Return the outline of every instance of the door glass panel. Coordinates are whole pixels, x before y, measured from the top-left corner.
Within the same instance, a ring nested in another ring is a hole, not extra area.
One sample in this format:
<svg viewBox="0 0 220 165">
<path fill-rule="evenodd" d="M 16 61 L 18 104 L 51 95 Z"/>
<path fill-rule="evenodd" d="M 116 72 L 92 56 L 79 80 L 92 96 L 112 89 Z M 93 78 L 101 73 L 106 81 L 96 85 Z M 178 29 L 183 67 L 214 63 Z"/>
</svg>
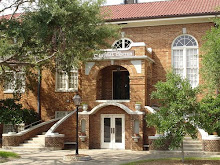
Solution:
<svg viewBox="0 0 220 165">
<path fill-rule="evenodd" d="M 115 118 L 115 142 L 118 143 L 122 143 L 122 118 Z"/>
<path fill-rule="evenodd" d="M 110 118 L 104 118 L 104 142 L 110 142 L 111 140 L 110 128 L 111 124 Z"/>
</svg>

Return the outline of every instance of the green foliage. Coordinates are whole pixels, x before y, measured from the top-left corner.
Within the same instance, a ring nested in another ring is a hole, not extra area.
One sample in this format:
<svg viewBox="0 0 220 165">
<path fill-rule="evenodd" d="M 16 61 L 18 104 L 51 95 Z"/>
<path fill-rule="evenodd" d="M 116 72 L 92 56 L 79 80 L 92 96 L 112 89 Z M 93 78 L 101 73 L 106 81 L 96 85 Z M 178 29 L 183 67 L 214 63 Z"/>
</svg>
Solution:
<svg viewBox="0 0 220 165">
<path fill-rule="evenodd" d="M 5 158 L 11 158 L 9 157 L 13 158 L 17 158 L 21 157 L 17 154 L 13 152 L 10 152 L 0 151 L 0 157 Z"/>
<path fill-rule="evenodd" d="M 38 115 L 34 110 L 22 109 L 22 105 L 18 103 L 16 103 L 20 100 L 12 99 L 3 99 L 5 100 L 0 100 L 0 110 L 1 108 L 0 115 L 0 123 L 7 124 L 12 124 L 14 127 L 15 131 L 17 131 L 17 126 L 15 125 L 23 123 L 28 124 L 32 123 L 38 120 Z"/>
<path fill-rule="evenodd" d="M 28 6 L 25 13 L 18 18 L 8 20 L 4 19 L 0 19 L 0 57 L 3 59 L 9 59 L 15 61 L 24 67 L 26 67 L 29 63 L 32 67 L 37 66 L 46 66 L 53 61 L 51 61 L 51 57 L 56 57 L 59 61 L 61 69 L 68 71 L 73 67 L 93 57 L 93 54 L 98 52 L 99 49 L 105 48 L 109 45 L 108 42 L 112 38 L 117 36 L 118 27 L 104 23 L 103 15 L 100 14 L 100 7 L 103 1 L 91 1 L 83 2 L 80 0 L 41 0 L 36 2 L 36 6 Z M 3 71 L 8 61 L 0 65 Z"/>
<path fill-rule="evenodd" d="M 201 106 L 201 110 L 199 115 L 200 121 L 200 127 L 206 131 L 210 134 L 214 133 L 212 132 L 217 132 L 220 137 L 220 95 L 216 96 L 218 97 L 213 97 L 209 96 L 204 98 L 201 102 L 200 104 Z"/>
<path fill-rule="evenodd" d="M 215 17 L 214 22 L 216 25 L 216 26 L 211 28 L 211 30 L 207 32 L 204 38 L 205 39 L 205 43 L 203 45 L 202 49 L 204 54 L 202 56 L 202 66 L 201 71 L 203 78 L 211 91 L 216 90 L 220 91 L 220 26 L 220 18 L 216 18 Z"/>
<path fill-rule="evenodd" d="M 166 76 L 166 82 L 158 82 L 155 86 L 157 90 L 152 93 L 152 98 L 158 99 L 161 106 L 154 114 L 147 114 L 146 120 L 149 126 L 154 126 L 159 133 L 165 133 L 165 136 L 156 143 L 162 143 L 166 139 L 168 139 L 170 144 L 169 148 L 172 149 L 176 147 L 179 147 L 183 139 L 186 134 L 190 135 L 193 138 L 195 138 L 197 133 L 196 124 L 198 121 L 199 104 L 197 103 L 196 96 L 199 92 L 199 88 L 192 88 L 188 80 L 184 79 L 177 75 L 169 72 Z"/>
</svg>

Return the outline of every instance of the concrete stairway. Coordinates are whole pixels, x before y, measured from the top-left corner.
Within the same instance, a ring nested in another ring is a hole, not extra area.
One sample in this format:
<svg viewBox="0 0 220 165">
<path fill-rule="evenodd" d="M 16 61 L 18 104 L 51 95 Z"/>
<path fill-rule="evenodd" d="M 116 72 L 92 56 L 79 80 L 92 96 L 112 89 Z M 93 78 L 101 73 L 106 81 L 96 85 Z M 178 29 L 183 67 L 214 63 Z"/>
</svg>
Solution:
<svg viewBox="0 0 220 165">
<path fill-rule="evenodd" d="M 195 140 L 190 137 L 184 137 L 183 145 L 184 151 L 189 151 L 200 152 L 204 151 L 202 149 L 202 142 L 196 139 Z"/>
<path fill-rule="evenodd" d="M 21 150 L 19 151 L 24 150 L 46 150 L 45 145 L 45 133 L 40 134 L 42 135 L 37 135 L 34 137 L 30 139 L 25 141 L 24 143 L 19 145 L 20 146 L 12 147 L 12 150 Z"/>
<path fill-rule="evenodd" d="M 183 144 L 184 152 L 185 156 L 201 156 L 205 154 L 206 155 L 208 154 L 203 152 L 205 151 L 202 150 L 202 142 L 196 139 L 192 139 L 191 137 L 187 136 L 185 137 L 184 138 Z M 155 150 L 151 150 L 150 153 L 155 154 L 161 154 L 165 155 L 180 156 L 181 154 L 181 148 L 177 148 L 179 149 L 175 149 L 170 151 L 163 151 Z"/>
</svg>

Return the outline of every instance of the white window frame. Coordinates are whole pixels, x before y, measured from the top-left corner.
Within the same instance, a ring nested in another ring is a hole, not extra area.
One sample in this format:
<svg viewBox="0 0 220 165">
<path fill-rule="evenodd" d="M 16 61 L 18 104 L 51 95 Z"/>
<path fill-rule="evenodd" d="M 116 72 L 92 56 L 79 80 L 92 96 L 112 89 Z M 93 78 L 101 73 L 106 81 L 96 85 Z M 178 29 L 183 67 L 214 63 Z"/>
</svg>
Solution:
<svg viewBox="0 0 220 165">
<path fill-rule="evenodd" d="M 129 50 L 131 48 L 131 44 L 134 42 L 130 39 L 128 38 L 121 38 L 121 39 L 114 41 L 113 45 L 112 43 L 112 47 L 113 49 L 122 50 Z M 119 41 L 122 40 L 122 48 L 115 48 L 114 45 Z M 129 40 L 131 43 L 128 48 L 125 48 L 125 40 Z"/>
<path fill-rule="evenodd" d="M 183 35 L 180 35 L 173 40 L 171 48 L 172 52 L 172 68 L 174 65 L 174 50 L 183 50 L 183 78 L 187 78 L 187 50 L 194 49 L 196 49 L 198 54 L 197 55 L 197 64 L 198 68 L 197 83 L 194 87 L 197 87 L 199 84 L 199 51 L 198 42 L 195 37 L 191 36 L 193 35 L 185 34 L 181 34 Z M 179 46 L 175 46 L 175 47 L 173 46 L 176 40 L 177 39 L 182 36 L 183 36 L 186 35 L 191 37 L 196 41 L 196 45 L 198 46 L 185 46 L 187 45 Z M 192 87 L 192 84 L 191 85 Z"/>
<path fill-rule="evenodd" d="M 6 75 L 8 73 L 12 73 L 14 77 L 14 81 L 13 79 L 12 82 L 13 80 L 12 85 L 13 88 L 9 89 L 5 89 L 5 86 L 4 89 L 4 93 L 10 93 L 8 94 L 17 92 L 22 93 L 26 92 L 25 91 L 26 81 L 25 72 L 18 72 L 10 71 L 6 71 Z M 23 75 L 21 85 L 22 85 L 20 89 L 16 89 L 16 82 L 18 78 L 18 75 Z M 8 81 L 6 80 L 4 83 L 5 83 Z M 11 81 L 10 79 L 9 81 Z"/>
<path fill-rule="evenodd" d="M 55 91 L 58 92 L 73 92 L 77 90 L 78 90 L 78 69 L 75 68 L 71 70 L 70 73 L 77 73 L 77 87 L 73 88 L 70 88 L 69 85 L 69 81 L 70 81 L 68 73 L 66 73 L 67 72 L 61 70 L 61 71 L 57 69 L 56 70 L 56 76 Z M 65 88 L 58 88 L 59 84 L 58 86 L 59 81 L 58 80 L 59 72 L 61 73 L 65 73 L 65 84 Z"/>
</svg>

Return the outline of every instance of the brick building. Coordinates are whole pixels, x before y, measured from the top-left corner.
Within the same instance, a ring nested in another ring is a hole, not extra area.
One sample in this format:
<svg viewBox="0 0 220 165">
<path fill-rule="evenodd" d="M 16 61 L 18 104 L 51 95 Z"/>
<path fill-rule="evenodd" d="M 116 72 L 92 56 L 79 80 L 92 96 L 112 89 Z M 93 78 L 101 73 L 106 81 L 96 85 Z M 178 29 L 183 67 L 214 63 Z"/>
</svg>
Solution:
<svg viewBox="0 0 220 165">
<path fill-rule="evenodd" d="M 41 116 L 43 120 L 50 121 L 54 116 L 57 118 L 67 115 L 61 124 L 57 124 L 54 131 L 60 134 L 64 134 L 63 138 L 64 142 L 75 142 L 75 113 L 71 113 L 74 108 L 72 100 L 74 90 L 79 90 L 83 102 L 86 106 L 80 110 L 79 116 L 80 148 L 104 148 L 123 149 L 142 150 L 144 145 L 149 144 L 148 136 L 155 134 L 155 130 L 147 127 L 145 116 L 157 103 L 150 99 L 150 94 L 154 90 L 153 86 L 160 80 L 165 80 L 165 73 L 173 67 L 173 71 L 189 79 L 193 88 L 202 82 L 199 76 L 200 61 L 202 52 L 200 50 L 203 42 L 202 38 L 209 29 L 214 26 L 211 19 L 219 16 L 220 12 L 215 8 L 220 5 L 220 0 L 174 0 L 172 1 L 165 1 L 142 3 L 126 4 L 102 7 L 102 11 L 110 13 L 106 21 L 113 24 L 117 24 L 122 26 L 122 38 L 112 43 L 113 49 L 106 49 L 104 54 L 94 55 L 94 59 L 88 62 L 77 70 L 72 70 L 68 77 L 64 72 L 53 73 L 46 70 L 42 70 L 41 105 Z M 32 91 L 22 93 L 22 102 L 24 106 L 37 109 L 37 88 Z M 10 97 L 13 90 L 9 84 L 0 94 L 0 98 L 5 98 Z"/>
</svg>

